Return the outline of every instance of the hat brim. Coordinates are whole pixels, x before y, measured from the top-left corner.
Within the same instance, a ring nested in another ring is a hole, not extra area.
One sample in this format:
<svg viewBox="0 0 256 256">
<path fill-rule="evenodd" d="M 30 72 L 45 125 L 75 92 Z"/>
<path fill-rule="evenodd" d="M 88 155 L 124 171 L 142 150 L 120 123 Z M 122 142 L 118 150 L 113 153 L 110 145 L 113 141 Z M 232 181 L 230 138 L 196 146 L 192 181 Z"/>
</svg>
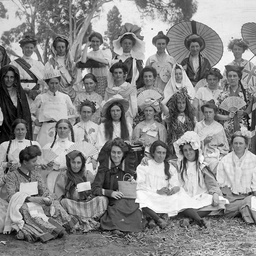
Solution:
<svg viewBox="0 0 256 256">
<path fill-rule="evenodd" d="M 118 103 L 122 104 L 123 108 L 124 108 L 124 112 L 127 112 L 129 108 L 129 102 L 127 100 L 123 99 L 112 98 L 109 100 L 103 105 L 102 110 L 102 115 L 105 116 L 106 114 L 106 112 L 109 106 L 114 103 L 116 102 L 120 102 Z"/>
</svg>

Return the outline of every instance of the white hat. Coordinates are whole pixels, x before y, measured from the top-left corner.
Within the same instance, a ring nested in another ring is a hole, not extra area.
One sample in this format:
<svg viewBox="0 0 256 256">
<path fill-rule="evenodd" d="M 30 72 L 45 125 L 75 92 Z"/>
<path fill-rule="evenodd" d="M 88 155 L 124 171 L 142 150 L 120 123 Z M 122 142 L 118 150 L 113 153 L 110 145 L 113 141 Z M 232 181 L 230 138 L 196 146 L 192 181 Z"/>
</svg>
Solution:
<svg viewBox="0 0 256 256">
<path fill-rule="evenodd" d="M 52 65 L 46 65 L 44 71 L 44 78 L 42 79 L 47 80 L 52 78 L 56 78 L 61 76 L 61 74 L 59 70 L 58 69 L 54 69 Z"/>
</svg>

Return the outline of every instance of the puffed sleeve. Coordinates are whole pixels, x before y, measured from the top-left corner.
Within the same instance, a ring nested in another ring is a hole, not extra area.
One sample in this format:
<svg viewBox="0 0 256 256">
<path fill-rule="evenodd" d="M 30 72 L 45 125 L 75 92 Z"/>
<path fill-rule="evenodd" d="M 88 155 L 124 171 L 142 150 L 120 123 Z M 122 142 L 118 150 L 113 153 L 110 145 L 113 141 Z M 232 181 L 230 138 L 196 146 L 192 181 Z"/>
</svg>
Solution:
<svg viewBox="0 0 256 256">
<path fill-rule="evenodd" d="M 148 166 L 139 165 L 136 170 L 137 178 L 136 180 L 137 184 L 137 190 L 153 190 L 151 189 L 150 189 L 146 182 L 146 173 L 147 173 L 146 169 L 150 167 Z"/>
<path fill-rule="evenodd" d="M 256 191 L 256 168 L 254 168 L 252 175 L 251 187 L 251 191 L 254 191 L 252 192 Z"/>
<path fill-rule="evenodd" d="M 205 166 L 202 171 L 204 178 L 205 183 L 208 191 L 208 193 L 212 195 L 212 194 L 216 193 L 221 196 L 222 194 L 222 193 L 215 178 L 213 173 L 211 173 Z"/>
</svg>

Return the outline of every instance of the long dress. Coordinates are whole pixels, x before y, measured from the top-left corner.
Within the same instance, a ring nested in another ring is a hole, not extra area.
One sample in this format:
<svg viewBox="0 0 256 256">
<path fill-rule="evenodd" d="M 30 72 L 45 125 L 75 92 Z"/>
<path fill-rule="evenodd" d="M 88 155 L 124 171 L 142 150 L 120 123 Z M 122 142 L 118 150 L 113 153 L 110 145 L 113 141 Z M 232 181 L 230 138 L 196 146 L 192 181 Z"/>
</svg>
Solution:
<svg viewBox="0 0 256 256">
<path fill-rule="evenodd" d="M 159 55 L 156 53 L 148 58 L 146 62 L 146 66 L 150 66 L 156 69 L 157 73 L 157 77 L 156 79 L 155 86 L 161 90 L 163 92 L 167 83 L 171 77 L 172 70 L 174 65 L 175 65 L 176 61 L 174 58 L 166 53 Z"/>
<path fill-rule="evenodd" d="M 198 122 L 195 127 L 195 131 L 199 136 L 202 143 L 202 148 L 204 159 L 205 163 L 206 162 L 213 173 L 216 174 L 216 170 L 215 169 L 222 158 L 225 155 L 229 152 L 229 146 L 225 132 L 223 126 L 219 123 L 215 121 L 213 121 L 210 125 L 206 125 L 205 120 Z M 209 143 L 205 144 L 204 139 L 209 136 L 213 137 L 212 138 L 212 139 Z"/>
<path fill-rule="evenodd" d="M 39 173 L 35 170 L 31 172 L 30 176 L 26 175 L 18 169 L 14 171 L 9 173 L 6 179 L 6 186 L 7 190 L 8 200 L 10 202 L 13 196 L 17 195 L 20 190 L 20 184 L 22 183 L 37 182 L 38 196 L 43 197 L 49 197 L 52 201 L 52 205 L 48 206 L 44 205 L 42 206 L 44 214 L 48 217 L 48 220 L 41 217 L 35 216 L 29 208 L 31 204 L 23 203 L 19 211 L 21 213 L 24 225 L 19 226 L 17 236 L 18 239 L 25 239 L 31 242 L 39 240 L 43 242 L 56 238 L 63 233 L 64 227 L 70 229 L 73 227 L 76 222 L 76 220 L 72 218 L 68 214 L 61 206 L 59 202 L 52 197 L 45 185 Z M 5 230 L 11 228 L 9 227 L 5 227 Z M 52 211 L 55 214 L 51 214 Z"/>
<path fill-rule="evenodd" d="M 84 196 L 83 193 L 77 192 L 75 184 L 68 180 L 68 177 L 65 171 L 61 172 L 57 178 L 54 190 L 54 194 L 61 200 L 60 202 L 64 209 L 71 215 L 77 216 L 83 225 L 83 232 L 87 232 L 91 230 L 95 229 L 99 227 L 99 223 L 94 220 L 95 218 L 99 218 L 103 215 L 107 208 L 108 200 L 106 197 L 102 196 L 93 197 L 88 194 L 88 197 Z M 84 175 L 84 182 L 88 181 Z M 69 188 L 67 191 L 67 187 Z"/>
<path fill-rule="evenodd" d="M 256 217 L 255 196 L 249 195 L 256 190 L 256 156 L 247 150 L 241 158 L 238 158 L 234 152 L 232 152 L 223 157 L 218 166 L 217 173 L 217 180 L 224 196 L 226 198 L 229 200 L 230 204 L 226 205 L 225 215 L 229 217 L 234 217 L 241 214 L 245 222 L 250 223 L 256 223 Z"/>
<path fill-rule="evenodd" d="M 105 196 L 109 197 L 109 202 L 107 210 L 100 220 L 101 228 L 105 230 L 119 230 L 127 232 L 138 232 L 142 231 L 142 214 L 137 203 L 135 203 L 135 199 L 127 199 L 123 198 L 118 200 L 111 198 L 112 191 L 118 191 L 118 181 L 122 181 L 125 174 L 128 173 L 132 174 L 129 169 L 125 169 L 126 165 L 122 162 L 119 166 L 113 166 L 110 159 L 99 166 L 98 172 L 94 181 L 92 185 L 92 191 L 94 195 L 98 196 L 102 196 L 102 188 L 105 192 Z"/>
<path fill-rule="evenodd" d="M 27 122 L 28 126 L 27 134 L 26 139 L 32 139 L 32 122 L 30 110 L 26 95 L 20 83 L 19 71 L 15 66 L 6 65 L 1 69 L 0 74 L 0 107 L 3 114 L 3 122 L 0 128 L 0 143 L 5 141 L 10 140 L 12 132 L 12 123 L 18 118 L 22 118 Z M 16 85 L 10 92 L 5 85 L 4 80 L 5 75 L 9 70 L 13 71 L 15 76 L 16 81 Z"/>
</svg>

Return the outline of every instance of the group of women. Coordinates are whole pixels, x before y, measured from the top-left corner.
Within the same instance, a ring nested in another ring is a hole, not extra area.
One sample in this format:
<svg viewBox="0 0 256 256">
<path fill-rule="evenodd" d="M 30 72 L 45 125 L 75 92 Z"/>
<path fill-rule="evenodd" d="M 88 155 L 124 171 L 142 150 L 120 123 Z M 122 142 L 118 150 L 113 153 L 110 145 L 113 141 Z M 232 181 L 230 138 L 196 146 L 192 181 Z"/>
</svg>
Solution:
<svg viewBox="0 0 256 256">
<path fill-rule="evenodd" d="M 78 230 L 85 232 L 98 228 L 112 231 L 119 235 L 123 232 L 137 232 L 157 226 L 165 229 L 169 217 L 180 216 L 182 227 L 195 223 L 201 227 L 208 227 L 203 217 L 212 215 L 241 216 L 248 223 L 256 223 L 255 195 L 256 161 L 254 147 L 250 142 L 249 121 L 254 99 L 248 87 L 241 83 L 242 71 L 241 65 L 245 42 L 234 38 L 229 46 L 236 60 L 226 67 L 224 78 L 218 69 L 211 67 L 209 61 L 201 56 L 202 38 L 193 34 L 186 39 L 186 46 L 191 54 L 179 64 L 174 58 L 165 52 L 170 39 L 160 31 L 152 40 L 157 49 L 156 55 L 150 56 L 143 67 L 145 44 L 137 26 L 127 23 L 123 27 L 120 36 L 113 43 L 115 56 L 112 60 L 109 49 L 100 49 L 103 39 L 100 33 L 94 32 L 90 35 L 79 62 L 74 64 L 70 55 L 68 40 L 60 36 L 53 41 L 52 56 L 44 68 L 30 58 L 36 45 L 36 39 L 26 36 L 20 43 L 24 56 L 9 64 L 6 52 L 0 47 L 3 57 L 0 73 L 0 130 L 0 168 L 1 204 L 0 231 L 8 234 L 15 229 L 18 239 L 47 241 L 62 236 L 65 230 L 71 232 Z M 133 194 L 129 196 L 119 187 L 124 183 L 131 187 Z M 80 71 L 86 72 L 85 76 L 79 80 Z M 197 86 L 202 79 L 206 81 L 204 86 Z M 236 105 L 229 102 L 235 98 Z M 88 46 L 93 50 L 88 52 Z"/>
</svg>

